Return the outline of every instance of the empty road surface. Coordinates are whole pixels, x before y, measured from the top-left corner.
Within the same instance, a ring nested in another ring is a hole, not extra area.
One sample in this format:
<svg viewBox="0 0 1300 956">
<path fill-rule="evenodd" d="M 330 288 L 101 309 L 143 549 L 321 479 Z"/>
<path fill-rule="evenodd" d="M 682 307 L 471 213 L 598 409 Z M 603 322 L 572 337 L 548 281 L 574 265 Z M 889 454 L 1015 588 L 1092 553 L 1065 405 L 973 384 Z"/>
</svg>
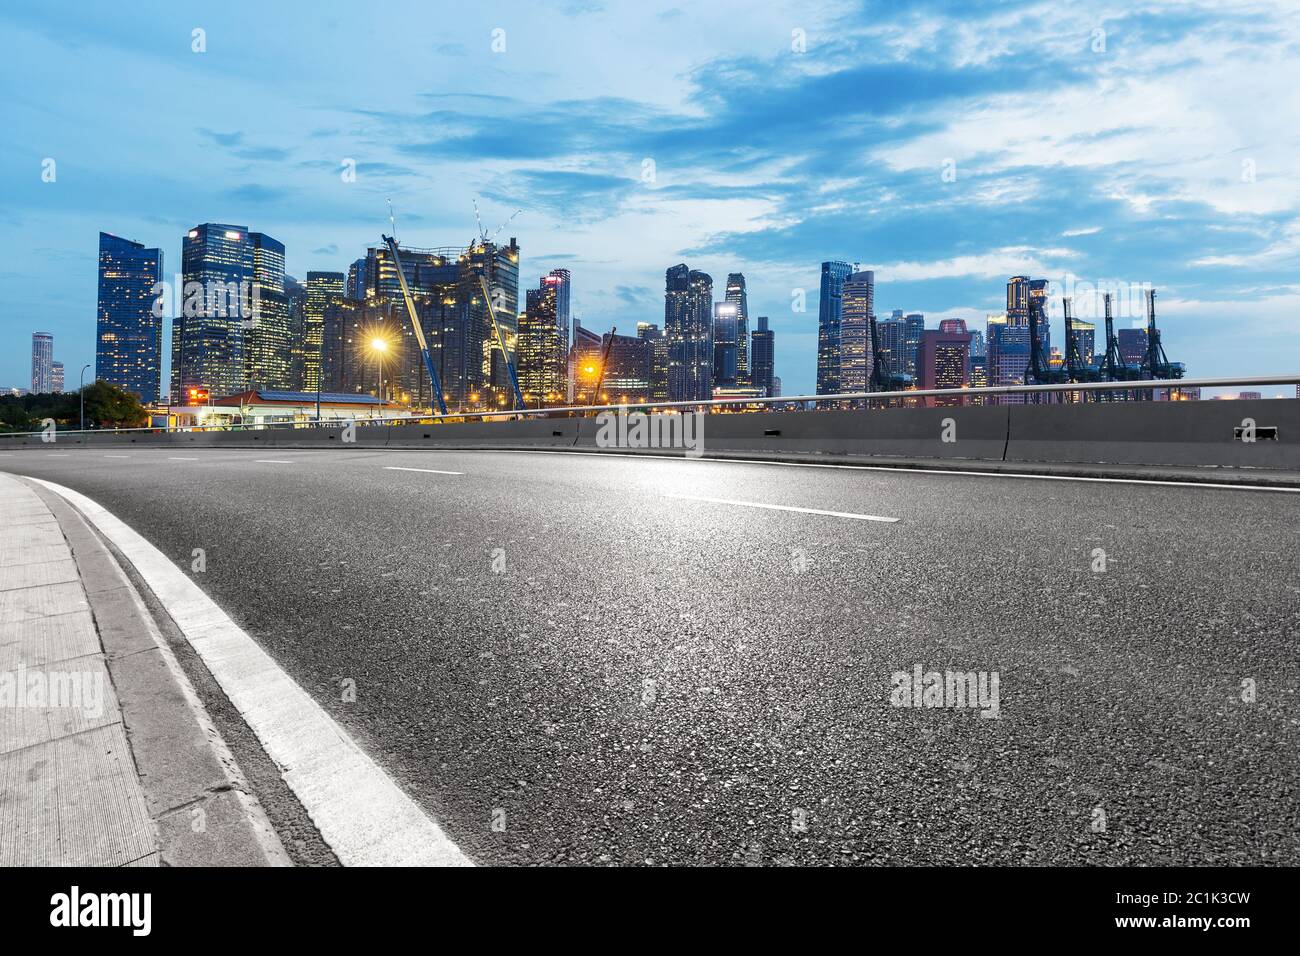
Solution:
<svg viewBox="0 0 1300 956">
<path fill-rule="evenodd" d="M 363 746 L 472 858 L 487 864 L 790 864 L 1300 864 L 1300 535 L 1300 495 L 1285 492 L 531 452 L 57 449 L 0 454 L 0 471 L 53 480 L 97 500 L 174 560 Z M 917 670 L 979 672 L 997 678 L 997 707 L 899 707 L 894 674 Z M 191 571 L 198 548 L 207 569 Z"/>
</svg>

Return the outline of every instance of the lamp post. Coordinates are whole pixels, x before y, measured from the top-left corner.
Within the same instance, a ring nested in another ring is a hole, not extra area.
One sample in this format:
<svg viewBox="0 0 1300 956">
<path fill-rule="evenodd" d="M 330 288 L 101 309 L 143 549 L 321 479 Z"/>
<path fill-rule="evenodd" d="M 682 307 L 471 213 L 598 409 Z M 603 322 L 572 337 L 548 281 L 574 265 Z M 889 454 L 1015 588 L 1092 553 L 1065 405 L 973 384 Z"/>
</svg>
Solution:
<svg viewBox="0 0 1300 956">
<path fill-rule="evenodd" d="M 90 364 L 85 364 L 82 369 L 79 379 L 80 417 L 79 430 L 84 432 L 84 373 L 91 367 Z"/>
<path fill-rule="evenodd" d="M 379 383 L 378 387 L 379 407 L 379 417 L 382 423 L 384 402 L 383 393 L 383 359 L 388 347 L 388 343 L 385 339 L 378 337 L 374 337 L 370 344 L 372 349 L 376 354 Z"/>
</svg>

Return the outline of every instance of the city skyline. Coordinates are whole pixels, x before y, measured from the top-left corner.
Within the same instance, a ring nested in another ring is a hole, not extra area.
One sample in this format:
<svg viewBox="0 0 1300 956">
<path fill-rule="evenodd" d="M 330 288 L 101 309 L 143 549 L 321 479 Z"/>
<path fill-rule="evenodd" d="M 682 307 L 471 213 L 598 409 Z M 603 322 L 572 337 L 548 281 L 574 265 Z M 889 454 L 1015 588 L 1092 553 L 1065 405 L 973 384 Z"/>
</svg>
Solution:
<svg viewBox="0 0 1300 956">
<path fill-rule="evenodd" d="M 778 369 L 790 394 L 813 390 L 819 262 L 851 256 L 876 273 L 880 314 L 895 308 L 980 324 L 997 306 L 997 282 L 1015 274 L 1161 287 L 1164 332 L 1189 367 L 1208 375 L 1294 366 L 1298 190 L 1283 173 L 1296 133 L 1272 130 L 1234 105 L 1261 90 L 1300 30 L 1284 12 L 1187 16 L 1185 10 L 1100 17 L 1079 4 L 965 11 L 959 21 L 941 4 L 914 11 L 771 5 L 737 18 L 729 4 L 705 11 L 558 3 L 533 9 L 468 13 L 431 31 L 355 31 L 345 17 L 302 18 L 260 9 L 265 32 L 237 28 L 248 6 L 205 12 L 201 28 L 185 12 L 147 5 L 121 23 L 105 13 L 12 9 L 0 17 L 19 42 L 3 69 L 17 95 L 11 144 L 0 161 L 12 188 L 5 233 L 6 328 L 19 337 L 48 327 L 64 345 L 69 368 L 93 361 L 94 237 L 102 229 L 162 251 L 166 262 L 180 262 L 180 236 L 196 221 L 250 223 L 285 243 L 289 274 L 344 270 L 388 226 L 385 199 L 393 198 L 399 238 L 415 247 L 466 241 L 475 231 L 474 198 L 489 229 L 523 209 L 512 228 L 529 250 L 524 275 L 570 267 L 575 275 L 572 313 L 590 328 L 657 320 L 663 265 L 681 260 L 716 278 L 743 271 L 752 314 L 764 313 L 783 344 Z M 111 59 L 136 64 L 128 88 L 66 92 L 67 76 Z M 387 65 L 375 76 L 333 69 L 329 51 Z M 40 89 L 63 98 L 70 122 L 44 125 Z M 22 357 L 7 348 L 0 383 L 23 383 Z M 580 72 L 553 53 L 571 46 L 593 51 Z M 1214 150 L 1180 148 L 1209 126 L 1218 130 Z M 990 130 L 1005 133 L 1009 148 L 994 156 L 984 146 Z M 267 74 L 225 82 L 256 59 Z M 253 113 L 237 104 L 255 92 L 263 109 Z M 304 41 L 288 48 L 272 39 L 292 32 Z M 202 28 L 206 49 L 193 52 L 192 30 Z M 802 288 L 807 311 L 792 312 L 791 299 Z M 495 29 L 504 30 L 504 50 L 492 52 Z"/>
</svg>

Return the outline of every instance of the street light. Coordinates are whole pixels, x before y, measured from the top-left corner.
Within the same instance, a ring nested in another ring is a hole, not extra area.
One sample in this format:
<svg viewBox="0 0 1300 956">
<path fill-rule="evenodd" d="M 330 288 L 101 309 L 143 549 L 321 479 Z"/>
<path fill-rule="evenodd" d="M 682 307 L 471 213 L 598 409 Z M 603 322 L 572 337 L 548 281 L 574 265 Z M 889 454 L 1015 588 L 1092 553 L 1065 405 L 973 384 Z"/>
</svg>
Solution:
<svg viewBox="0 0 1300 956">
<path fill-rule="evenodd" d="M 80 421 L 79 430 L 84 432 L 84 372 L 92 366 L 87 364 L 82 367 L 79 382 L 80 404 Z"/>
<path fill-rule="evenodd" d="M 376 359 L 378 368 L 379 384 L 378 388 L 379 406 L 379 417 L 382 421 L 384 400 L 383 393 L 383 358 L 388 348 L 388 344 L 386 340 L 380 337 L 373 337 L 370 343 L 370 347 L 376 354 Z"/>
</svg>

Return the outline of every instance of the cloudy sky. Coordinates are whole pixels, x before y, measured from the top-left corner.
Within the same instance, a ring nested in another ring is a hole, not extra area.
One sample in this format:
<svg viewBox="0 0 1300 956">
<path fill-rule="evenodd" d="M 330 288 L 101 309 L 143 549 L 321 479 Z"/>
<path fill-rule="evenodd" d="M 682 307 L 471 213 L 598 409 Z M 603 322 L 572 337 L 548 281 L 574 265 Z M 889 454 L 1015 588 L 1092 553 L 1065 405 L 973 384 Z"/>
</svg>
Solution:
<svg viewBox="0 0 1300 956">
<path fill-rule="evenodd" d="M 819 262 L 838 258 L 877 270 L 876 313 L 901 309 L 977 321 L 1003 306 L 1006 276 L 1025 272 L 1055 280 L 1089 316 L 1095 290 L 1155 285 L 1167 352 L 1197 376 L 1300 371 L 1300 10 L 1295 3 L 908 2 L 718 2 L 684 5 L 589 0 L 466 4 L 441 0 L 86 4 L 5 4 L 0 16 L 5 114 L 0 149 L 0 385 L 28 385 L 31 330 L 51 330 L 71 381 L 94 354 L 97 234 L 102 230 L 163 248 L 169 273 L 179 270 L 182 232 L 204 220 L 248 225 L 286 243 L 289 272 L 344 268 L 388 227 L 386 198 L 396 206 L 398 238 L 412 246 L 465 245 L 474 233 L 475 198 L 489 230 L 522 209 L 500 236 L 520 238 L 523 284 L 560 265 L 574 271 L 574 312 L 597 331 L 662 320 L 663 269 L 681 260 L 712 274 L 719 288 L 732 270 L 747 274 L 751 314 L 771 316 L 786 395 L 813 388 Z M 1120 326 L 1138 319 L 1122 295 Z M 44 160 L 55 160 L 55 181 L 42 182 Z M 340 174 L 354 160 L 355 182 Z"/>
</svg>

